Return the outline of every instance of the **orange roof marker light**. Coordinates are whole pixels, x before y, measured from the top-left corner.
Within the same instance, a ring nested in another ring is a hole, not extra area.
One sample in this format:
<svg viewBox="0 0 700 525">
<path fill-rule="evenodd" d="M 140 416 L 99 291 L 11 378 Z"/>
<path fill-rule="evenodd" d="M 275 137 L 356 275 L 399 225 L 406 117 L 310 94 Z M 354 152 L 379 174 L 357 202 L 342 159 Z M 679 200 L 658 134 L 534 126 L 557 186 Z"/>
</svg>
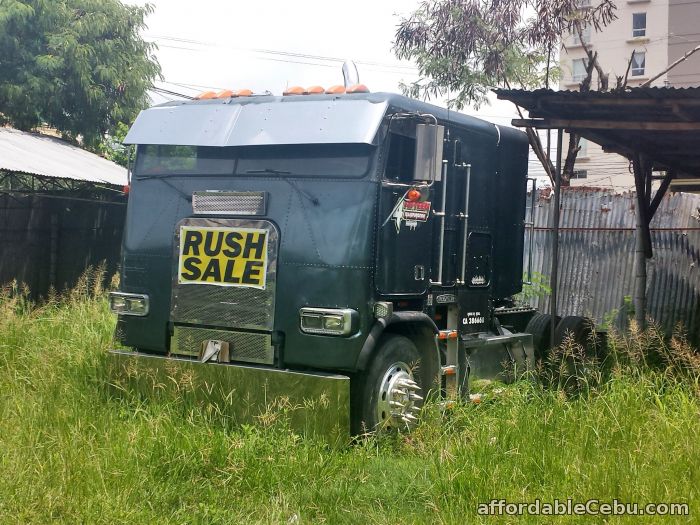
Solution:
<svg viewBox="0 0 700 525">
<path fill-rule="evenodd" d="M 316 85 L 308 88 L 305 92 L 307 94 L 322 94 L 326 91 L 323 87 Z"/>
<path fill-rule="evenodd" d="M 248 97 L 253 95 L 253 94 L 252 90 L 248 89 L 242 89 L 234 91 L 234 96 L 239 97 Z"/>
<path fill-rule="evenodd" d="M 330 87 L 326 90 L 326 94 L 342 94 L 346 92 L 346 90 L 344 86 L 340 85 L 335 85 Z"/>
<path fill-rule="evenodd" d="M 217 94 L 213 91 L 207 91 L 202 93 L 195 97 L 195 99 L 201 100 L 212 99 L 216 98 Z"/>
<path fill-rule="evenodd" d="M 369 90 L 366 85 L 362 84 L 355 84 L 347 88 L 346 92 L 349 94 L 358 93 L 369 93 Z"/>
<path fill-rule="evenodd" d="M 305 91 L 303 87 L 299 86 L 292 86 L 283 92 L 283 96 L 303 95 Z"/>
<path fill-rule="evenodd" d="M 229 98 L 233 96 L 233 91 L 231 90 L 224 90 L 217 94 L 216 98 L 218 99 Z"/>
</svg>

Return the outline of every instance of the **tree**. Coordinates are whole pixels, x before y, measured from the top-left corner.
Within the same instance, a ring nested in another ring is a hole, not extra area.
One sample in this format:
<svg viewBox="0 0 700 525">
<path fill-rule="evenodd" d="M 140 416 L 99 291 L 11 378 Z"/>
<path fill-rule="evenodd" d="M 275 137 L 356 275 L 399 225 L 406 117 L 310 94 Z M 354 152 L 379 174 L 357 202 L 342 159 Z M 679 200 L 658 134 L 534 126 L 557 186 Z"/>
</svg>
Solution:
<svg viewBox="0 0 700 525">
<path fill-rule="evenodd" d="M 414 60 L 424 78 L 404 87 L 406 93 L 414 97 L 444 95 L 451 96 L 449 104 L 459 109 L 470 103 L 477 107 L 487 101 L 487 94 L 492 88 L 500 86 L 530 89 L 549 85 L 550 78 L 558 76 L 553 54 L 559 47 L 563 33 L 575 34 L 583 41 L 582 28 L 588 24 L 597 31 L 615 18 L 615 6 L 611 0 L 603 0 L 593 9 L 580 9 L 579 0 L 425 0 L 410 17 L 401 21 L 396 33 L 395 52 L 398 58 Z M 542 145 L 538 134 L 533 129 L 526 129 L 530 144 L 552 181 L 554 177 L 554 168 Z M 566 184 L 570 178 L 579 148 L 579 137 L 571 134 L 562 177 Z M 598 63 L 598 56 L 587 48 L 588 55 L 587 74 L 581 85 L 582 90 L 590 90 L 594 69 L 599 71 L 599 80 L 607 82 Z"/>
<path fill-rule="evenodd" d="M 118 0 L 0 0 L 0 119 L 20 129 L 29 130 L 43 123 L 55 128 L 74 141 L 80 138 L 87 147 L 96 148 L 106 133 L 112 131 L 121 123 L 130 123 L 148 103 L 147 90 L 152 87 L 153 80 L 160 77 L 160 66 L 153 55 L 154 45 L 143 40 L 139 34 L 152 7 L 126 6 Z"/>
<path fill-rule="evenodd" d="M 113 130 L 110 131 L 98 145 L 94 148 L 95 152 L 107 159 L 120 165 L 128 168 L 131 160 L 131 156 L 133 152 L 133 146 L 124 145 L 123 142 L 129 130 L 129 126 L 124 123 L 118 123 Z"/>
</svg>

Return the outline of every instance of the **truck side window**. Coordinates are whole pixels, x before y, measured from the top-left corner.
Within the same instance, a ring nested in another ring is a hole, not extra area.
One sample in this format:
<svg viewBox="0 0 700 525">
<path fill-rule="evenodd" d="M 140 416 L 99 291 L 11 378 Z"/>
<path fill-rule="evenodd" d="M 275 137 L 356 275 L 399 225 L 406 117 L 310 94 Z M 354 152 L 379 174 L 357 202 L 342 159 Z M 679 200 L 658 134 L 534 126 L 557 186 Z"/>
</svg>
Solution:
<svg viewBox="0 0 700 525">
<path fill-rule="evenodd" d="M 412 183 L 414 170 L 416 142 L 414 138 L 401 135 L 395 133 L 391 133 L 389 139 L 389 151 L 387 156 L 387 160 L 385 174 L 386 179 L 407 183 Z"/>
</svg>

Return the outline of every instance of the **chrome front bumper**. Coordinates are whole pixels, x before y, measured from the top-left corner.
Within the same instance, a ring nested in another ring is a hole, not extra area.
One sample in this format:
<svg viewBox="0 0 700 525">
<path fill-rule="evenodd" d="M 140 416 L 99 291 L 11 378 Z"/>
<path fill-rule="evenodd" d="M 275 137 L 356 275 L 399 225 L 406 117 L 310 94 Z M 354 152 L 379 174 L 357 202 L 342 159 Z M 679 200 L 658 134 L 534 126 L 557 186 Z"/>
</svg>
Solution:
<svg viewBox="0 0 700 525">
<path fill-rule="evenodd" d="M 223 415 L 234 419 L 237 424 L 251 424 L 270 425 L 281 419 L 288 421 L 290 428 L 304 435 L 314 435 L 335 442 L 348 441 L 350 428 L 350 379 L 346 376 L 321 373 L 311 373 L 232 364 L 202 363 L 196 360 L 151 355 L 128 351 L 111 350 L 108 355 L 108 370 L 111 388 L 114 393 L 130 393 L 154 399 L 170 400 L 175 399 L 181 402 L 212 406 Z"/>
</svg>

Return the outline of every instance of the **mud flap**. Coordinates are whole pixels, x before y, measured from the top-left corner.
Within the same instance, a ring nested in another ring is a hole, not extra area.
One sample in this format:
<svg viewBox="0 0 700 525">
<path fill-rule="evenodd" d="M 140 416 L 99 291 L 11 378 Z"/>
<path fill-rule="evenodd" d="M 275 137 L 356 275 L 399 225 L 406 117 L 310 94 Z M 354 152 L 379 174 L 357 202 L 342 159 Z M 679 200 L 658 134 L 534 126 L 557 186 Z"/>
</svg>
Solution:
<svg viewBox="0 0 700 525">
<path fill-rule="evenodd" d="M 510 333 L 506 335 L 483 335 L 479 337 L 468 337 L 463 339 L 465 349 L 467 365 L 469 368 L 470 380 L 481 379 L 497 380 L 509 382 L 527 377 L 533 373 L 535 365 L 534 350 L 532 339 L 532 335 L 523 333 Z"/>
</svg>

